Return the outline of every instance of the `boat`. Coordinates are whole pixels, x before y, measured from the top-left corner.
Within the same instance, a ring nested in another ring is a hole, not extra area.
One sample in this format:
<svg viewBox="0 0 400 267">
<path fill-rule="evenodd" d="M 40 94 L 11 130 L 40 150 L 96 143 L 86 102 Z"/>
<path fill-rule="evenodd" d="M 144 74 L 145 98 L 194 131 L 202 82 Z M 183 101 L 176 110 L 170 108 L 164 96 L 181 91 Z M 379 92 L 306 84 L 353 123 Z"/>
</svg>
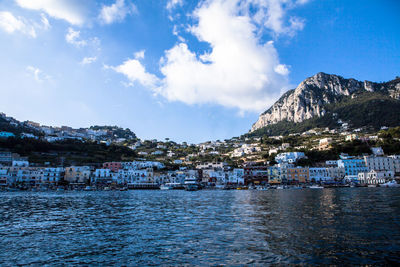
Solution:
<svg viewBox="0 0 400 267">
<path fill-rule="evenodd" d="M 294 186 L 290 187 L 290 189 L 302 189 L 302 187 L 298 186 Z"/>
<path fill-rule="evenodd" d="M 248 187 L 244 186 L 240 186 L 240 187 L 235 188 L 238 190 L 248 190 Z"/>
<path fill-rule="evenodd" d="M 95 189 L 90 186 L 86 186 L 84 189 L 84 191 L 92 191 Z"/>
<path fill-rule="evenodd" d="M 174 182 L 170 182 L 172 183 L 166 183 L 160 186 L 160 189 L 163 190 L 174 190 L 185 189 L 184 185 L 180 183 Z"/>
<path fill-rule="evenodd" d="M 276 189 L 284 189 L 284 187 L 282 186 L 277 186 Z"/>
<path fill-rule="evenodd" d="M 164 184 L 160 186 L 160 190 L 172 190 L 173 188 L 173 187 L 167 184 Z"/>
<path fill-rule="evenodd" d="M 380 184 L 380 187 L 400 187 L 400 183 L 399 185 L 395 180 L 392 180 L 383 184 Z"/>
<path fill-rule="evenodd" d="M 257 186 L 255 189 L 257 190 L 264 191 L 268 190 L 268 187 L 262 186 Z"/>
<path fill-rule="evenodd" d="M 323 189 L 324 187 L 317 185 L 312 185 L 307 188 L 314 189 Z"/>
<path fill-rule="evenodd" d="M 184 186 L 186 191 L 196 191 L 200 189 L 200 186 L 198 182 L 196 177 L 189 176 L 191 177 L 186 177 L 184 182 Z"/>
<path fill-rule="evenodd" d="M 377 185 L 373 184 L 369 184 L 371 185 L 367 185 L 367 187 L 377 187 Z"/>
</svg>

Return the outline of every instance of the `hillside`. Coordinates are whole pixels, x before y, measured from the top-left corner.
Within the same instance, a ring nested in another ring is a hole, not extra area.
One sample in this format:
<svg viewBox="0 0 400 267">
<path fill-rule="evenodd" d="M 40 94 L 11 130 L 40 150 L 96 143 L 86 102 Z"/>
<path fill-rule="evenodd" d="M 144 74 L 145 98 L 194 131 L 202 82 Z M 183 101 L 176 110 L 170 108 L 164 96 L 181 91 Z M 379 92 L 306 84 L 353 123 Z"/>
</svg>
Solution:
<svg viewBox="0 0 400 267">
<path fill-rule="evenodd" d="M 343 122 L 347 123 L 351 129 L 360 128 L 371 131 L 376 131 L 383 127 L 394 127 L 400 125 L 400 101 L 383 94 L 379 93 L 364 92 L 352 97 L 343 97 L 341 101 L 331 104 L 324 105 L 326 111 L 323 116 L 311 118 L 298 123 L 286 120 L 278 122 L 256 130 L 249 133 L 248 136 L 275 135 L 284 135 L 294 133 L 300 133 L 315 128 L 326 128 L 335 129 L 340 128 L 342 124 L 338 123 L 339 119 Z"/>
<path fill-rule="evenodd" d="M 360 82 L 353 79 L 345 79 L 339 76 L 322 73 L 318 73 L 302 82 L 296 89 L 287 92 L 270 108 L 260 115 L 259 119 L 253 126 L 251 130 L 252 134 L 256 135 L 260 133 L 269 134 L 280 134 L 300 132 L 317 127 L 326 127 L 335 128 L 340 127 L 340 121 L 348 123 L 350 127 L 354 128 L 367 127 L 375 130 L 383 126 L 395 126 L 400 125 L 400 119 L 398 115 L 400 104 L 400 78 L 384 83 Z"/>
</svg>

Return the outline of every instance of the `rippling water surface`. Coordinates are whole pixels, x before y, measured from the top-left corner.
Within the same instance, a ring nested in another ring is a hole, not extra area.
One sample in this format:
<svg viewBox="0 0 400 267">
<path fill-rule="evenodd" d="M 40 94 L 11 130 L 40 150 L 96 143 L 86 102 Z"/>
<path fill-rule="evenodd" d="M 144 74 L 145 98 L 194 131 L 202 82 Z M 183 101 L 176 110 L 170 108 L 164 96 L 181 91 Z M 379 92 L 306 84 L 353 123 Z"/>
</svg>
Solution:
<svg viewBox="0 0 400 267">
<path fill-rule="evenodd" d="M 400 264 L 400 189 L 380 188 L 317 189 L 256 191 L 199 191 L 195 192 L 177 191 L 76 192 L 31 192 L 0 192 L 0 265 L 46 264 L 51 265 L 67 264 L 136 265 L 223 265 L 264 265 L 269 263 L 282 264 Z"/>
</svg>

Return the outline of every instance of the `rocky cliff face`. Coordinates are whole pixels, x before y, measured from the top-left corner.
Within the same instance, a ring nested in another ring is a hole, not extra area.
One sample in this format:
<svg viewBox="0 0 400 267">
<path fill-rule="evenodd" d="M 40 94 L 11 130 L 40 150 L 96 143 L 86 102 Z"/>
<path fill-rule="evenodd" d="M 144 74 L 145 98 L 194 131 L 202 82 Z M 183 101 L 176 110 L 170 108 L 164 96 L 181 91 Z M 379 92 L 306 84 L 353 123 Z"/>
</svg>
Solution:
<svg viewBox="0 0 400 267">
<path fill-rule="evenodd" d="M 377 83 L 366 81 L 362 82 L 354 79 L 345 79 L 339 76 L 327 74 L 321 72 L 305 80 L 298 85 L 296 89 L 287 92 L 273 105 L 266 111 L 261 114 L 257 122 L 253 124 L 251 131 L 282 121 L 301 122 L 316 116 L 322 117 L 325 113 L 324 106 L 328 104 L 339 102 L 344 96 L 352 96 L 357 92 L 363 91 L 376 92 L 381 92 L 387 94 L 396 99 L 400 99 L 400 78 L 384 83 Z"/>
</svg>

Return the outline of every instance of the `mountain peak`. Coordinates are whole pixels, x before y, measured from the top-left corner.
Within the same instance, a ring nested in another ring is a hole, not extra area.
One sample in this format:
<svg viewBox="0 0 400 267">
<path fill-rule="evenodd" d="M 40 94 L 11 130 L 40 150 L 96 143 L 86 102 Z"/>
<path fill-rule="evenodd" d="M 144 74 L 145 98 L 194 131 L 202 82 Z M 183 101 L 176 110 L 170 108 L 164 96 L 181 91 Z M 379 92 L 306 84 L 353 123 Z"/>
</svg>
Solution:
<svg viewBox="0 0 400 267">
<path fill-rule="evenodd" d="M 287 121 L 297 123 L 311 118 L 324 116 L 326 112 L 325 105 L 339 102 L 343 97 L 352 96 L 357 92 L 381 92 L 395 99 L 400 99 L 400 79 L 395 80 L 385 83 L 376 83 L 368 81 L 361 82 L 352 78 L 347 79 L 337 75 L 320 72 L 302 81 L 294 90 L 287 92 L 274 104 L 267 110 L 261 114 L 257 122 L 253 124 L 251 131 L 259 129 L 269 125 L 283 121 Z"/>
</svg>

